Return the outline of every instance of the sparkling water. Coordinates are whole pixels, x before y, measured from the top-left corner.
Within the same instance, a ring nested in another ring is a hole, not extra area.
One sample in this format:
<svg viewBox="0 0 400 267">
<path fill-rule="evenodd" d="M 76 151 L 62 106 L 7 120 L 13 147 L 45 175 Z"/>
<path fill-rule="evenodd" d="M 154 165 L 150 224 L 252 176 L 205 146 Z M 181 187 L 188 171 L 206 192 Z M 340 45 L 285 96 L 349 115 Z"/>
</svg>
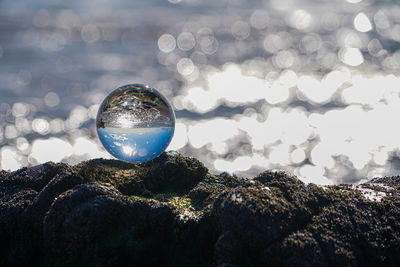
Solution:
<svg viewBox="0 0 400 267">
<path fill-rule="evenodd" d="M 175 121 L 175 116 L 173 110 L 165 97 L 160 94 L 157 90 L 146 85 L 134 84 L 130 84 L 119 88 L 110 93 L 102 103 L 99 109 L 96 122 L 98 136 L 107 151 L 115 157 L 122 160 L 130 162 L 144 162 L 152 159 L 156 157 L 164 151 L 170 142 L 174 133 Z"/>
</svg>

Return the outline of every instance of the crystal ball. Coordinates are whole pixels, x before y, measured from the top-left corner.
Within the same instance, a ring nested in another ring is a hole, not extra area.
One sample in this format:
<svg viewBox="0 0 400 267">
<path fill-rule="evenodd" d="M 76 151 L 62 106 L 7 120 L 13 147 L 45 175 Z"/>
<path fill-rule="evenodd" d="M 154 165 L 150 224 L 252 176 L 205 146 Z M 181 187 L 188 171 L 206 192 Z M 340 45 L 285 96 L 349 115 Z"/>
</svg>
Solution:
<svg viewBox="0 0 400 267">
<path fill-rule="evenodd" d="M 156 157 L 166 149 L 173 137 L 175 125 L 175 117 L 174 112 L 167 99 L 156 90 L 147 85 L 137 84 L 130 84 L 118 88 L 111 92 L 104 100 L 99 108 L 96 121 L 96 125 L 98 136 L 106 150 L 115 157 L 121 160 L 134 163 L 146 162 Z"/>
</svg>

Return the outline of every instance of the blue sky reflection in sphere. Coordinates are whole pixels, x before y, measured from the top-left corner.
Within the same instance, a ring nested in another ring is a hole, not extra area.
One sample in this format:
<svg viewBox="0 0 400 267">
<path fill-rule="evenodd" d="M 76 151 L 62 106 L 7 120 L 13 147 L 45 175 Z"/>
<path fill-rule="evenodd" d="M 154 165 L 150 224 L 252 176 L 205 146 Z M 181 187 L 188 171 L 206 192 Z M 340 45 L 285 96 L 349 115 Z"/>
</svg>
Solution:
<svg viewBox="0 0 400 267">
<path fill-rule="evenodd" d="M 109 94 L 104 100 L 100 106 L 97 116 L 96 122 L 97 132 L 100 139 L 107 151 L 115 157 L 122 160 L 130 162 L 146 162 L 156 157 L 164 151 L 169 144 L 174 133 L 175 123 L 175 117 L 174 112 L 167 100 L 156 90 L 146 85 L 136 84 L 130 84 L 118 88 Z"/>
</svg>

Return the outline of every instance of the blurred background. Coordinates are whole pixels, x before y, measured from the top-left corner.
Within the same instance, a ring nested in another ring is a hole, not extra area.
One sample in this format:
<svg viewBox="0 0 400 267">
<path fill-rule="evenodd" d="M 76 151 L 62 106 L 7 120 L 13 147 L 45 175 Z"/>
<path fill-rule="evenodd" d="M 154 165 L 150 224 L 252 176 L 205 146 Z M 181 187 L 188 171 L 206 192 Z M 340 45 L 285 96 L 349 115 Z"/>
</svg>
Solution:
<svg viewBox="0 0 400 267">
<path fill-rule="evenodd" d="M 356 183 L 378 176 L 400 174 L 400 6 L 389 0 L 228 0 L 100 1 L 78 0 L 65 1 L 53 0 L 20 1 L 0 0 L 0 167 L 7 171 L 51 161 L 75 164 L 83 160 L 100 157 L 111 158 L 98 141 L 94 122 L 99 104 L 115 88 L 130 83 L 144 83 L 156 88 L 167 97 L 175 108 L 177 120 L 174 138 L 168 148 L 199 159 L 215 173 L 225 171 L 249 178 L 266 169 L 285 169 L 299 176 L 303 181 L 321 184 Z"/>
</svg>

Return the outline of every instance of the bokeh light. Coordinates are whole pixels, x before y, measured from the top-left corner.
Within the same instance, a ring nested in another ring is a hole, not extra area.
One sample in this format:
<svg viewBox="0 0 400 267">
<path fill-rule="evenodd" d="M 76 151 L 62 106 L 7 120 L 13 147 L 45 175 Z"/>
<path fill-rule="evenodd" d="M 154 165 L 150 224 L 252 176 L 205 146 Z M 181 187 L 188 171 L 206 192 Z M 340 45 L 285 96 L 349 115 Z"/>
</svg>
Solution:
<svg viewBox="0 0 400 267">
<path fill-rule="evenodd" d="M 281 0 L 261 1 L 217 1 L 169 0 L 161 4 L 153 1 L 132 2 L 122 1 L 103 1 L 96 3 L 75 0 L 64 3 L 40 1 L 0 1 L 0 93 L 0 167 L 6 171 L 50 161 L 60 161 L 72 164 L 94 157 L 111 157 L 101 146 L 96 135 L 94 122 L 99 104 L 112 89 L 128 83 L 146 83 L 156 88 L 172 102 L 177 118 L 175 135 L 168 148 L 200 159 L 213 172 L 226 171 L 250 177 L 266 169 L 285 169 L 299 176 L 303 181 L 323 184 L 354 183 L 377 176 L 396 175 L 400 169 L 399 115 L 400 111 L 400 14 L 397 1 L 358 0 L 308 1 Z"/>
</svg>

